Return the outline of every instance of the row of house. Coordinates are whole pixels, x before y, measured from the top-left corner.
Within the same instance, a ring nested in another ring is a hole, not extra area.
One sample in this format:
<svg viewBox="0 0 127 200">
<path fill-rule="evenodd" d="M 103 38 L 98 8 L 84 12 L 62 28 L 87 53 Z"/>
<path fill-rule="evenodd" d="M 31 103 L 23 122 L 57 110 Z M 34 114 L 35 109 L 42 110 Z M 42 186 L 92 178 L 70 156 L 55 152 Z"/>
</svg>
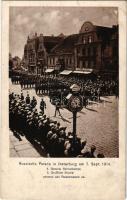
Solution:
<svg viewBox="0 0 127 200">
<path fill-rule="evenodd" d="M 85 22 L 81 27 L 78 34 L 74 34 L 67 36 L 61 34 L 58 36 L 44 36 L 42 33 L 38 36 L 36 32 L 35 35 L 31 37 L 28 36 L 27 41 L 24 48 L 24 65 L 28 68 L 29 72 L 40 74 L 46 71 L 49 72 L 53 70 L 59 71 L 61 72 L 65 70 L 78 72 L 82 72 L 89 71 L 93 70 L 97 72 L 109 72 L 111 73 L 118 72 L 118 67 L 119 63 L 118 56 L 118 25 L 114 25 L 111 27 L 105 27 L 93 25 L 91 22 Z"/>
</svg>

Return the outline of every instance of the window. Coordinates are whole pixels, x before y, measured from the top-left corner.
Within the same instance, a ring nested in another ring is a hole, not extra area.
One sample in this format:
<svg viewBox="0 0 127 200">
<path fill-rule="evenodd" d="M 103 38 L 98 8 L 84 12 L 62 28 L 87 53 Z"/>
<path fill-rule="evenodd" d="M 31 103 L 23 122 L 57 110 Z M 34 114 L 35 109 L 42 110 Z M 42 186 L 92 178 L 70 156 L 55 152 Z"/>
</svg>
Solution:
<svg viewBox="0 0 127 200">
<path fill-rule="evenodd" d="M 92 68 L 93 68 L 94 64 L 93 60 L 92 60 L 90 61 L 89 62 L 89 67 Z"/>
<path fill-rule="evenodd" d="M 72 63 L 72 59 L 70 57 L 70 66 Z"/>
<path fill-rule="evenodd" d="M 48 56 L 48 63 L 50 66 L 50 58 Z"/>
<path fill-rule="evenodd" d="M 87 42 L 87 38 L 85 37 L 83 37 L 83 43 L 86 44 Z"/>
<path fill-rule="evenodd" d="M 95 46 L 93 49 L 94 57 L 96 54 L 97 48 Z"/>
<path fill-rule="evenodd" d="M 79 56 L 80 50 L 80 49 L 77 49 L 77 53 Z"/>
<path fill-rule="evenodd" d="M 91 50 L 90 53 L 91 51 L 90 55 L 93 56 L 93 47 L 91 47 Z"/>
<path fill-rule="evenodd" d="M 41 52 L 41 56 L 44 57 L 44 52 L 45 51 Z"/>
<path fill-rule="evenodd" d="M 83 68 L 85 68 L 85 61 L 83 61 Z"/>
<path fill-rule="evenodd" d="M 88 61 L 85 61 L 85 68 L 88 68 Z"/>
<path fill-rule="evenodd" d="M 82 55 L 85 55 L 86 52 L 84 47 L 82 50 Z"/>
<path fill-rule="evenodd" d="M 90 66 L 92 69 L 94 67 L 94 63 L 95 62 L 91 61 Z"/>
<path fill-rule="evenodd" d="M 90 56 L 90 48 L 88 48 L 88 56 Z"/>
<path fill-rule="evenodd" d="M 92 41 L 92 36 L 89 36 L 88 39 L 89 43 L 93 42 Z"/>
<path fill-rule="evenodd" d="M 88 56 L 88 48 L 86 48 L 85 51 L 85 56 Z"/>
<path fill-rule="evenodd" d="M 39 51 L 38 56 L 40 59 L 44 57 L 44 52 L 40 52 Z"/>
<path fill-rule="evenodd" d="M 68 66 L 68 58 L 66 58 L 66 63 Z"/>
<path fill-rule="evenodd" d="M 55 64 L 55 60 L 53 56 L 53 66 Z"/>
<path fill-rule="evenodd" d="M 86 38 L 83 38 L 83 43 L 86 44 Z"/>
<path fill-rule="evenodd" d="M 82 64 L 83 64 L 81 60 L 80 62 L 80 68 L 82 68 Z"/>
<path fill-rule="evenodd" d="M 35 60 L 35 54 L 32 54 L 31 61 L 34 62 Z"/>
</svg>

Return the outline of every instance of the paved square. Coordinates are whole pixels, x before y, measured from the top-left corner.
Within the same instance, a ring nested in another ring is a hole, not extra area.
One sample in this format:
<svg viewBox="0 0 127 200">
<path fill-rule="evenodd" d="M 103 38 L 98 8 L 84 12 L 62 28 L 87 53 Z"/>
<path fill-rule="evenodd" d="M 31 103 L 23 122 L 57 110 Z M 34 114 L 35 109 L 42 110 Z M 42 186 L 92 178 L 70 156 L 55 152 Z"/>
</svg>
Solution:
<svg viewBox="0 0 127 200">
<path fill-rule="evenodd" d="M 87 147 L 88 149 L 91 145 L 95 145 L 97 148 L 97 152 L 102 153 L 107 157 L 118 157 L 119 153 L 119 139 L 118 122 L 119 124 L 118 117 L 118 105 L 119 101 L 113 96 L 108 96 L 106 97 L 101 97 L 101 102 L 97 103 L 98 102 L 90 102 L 90 103 L 87 108 L 83 108 L 81 112 L 78 113 L 77 118 L 77 135 L 81 137 L 82 139 L 86 139 L 87 141 Z M 67 127 L 67 131 L 72 131 L 72 113 L 70 112 L 66 109 L 60 109 L 60 110 L 62 117 L 58 116 L 54 117 L 55 110 L 55 106 L 50 103 L 49 98 L 48 96 L 44 96 L 44 101 L 46 102 L 47 108 L 45 112 L 47 116 L 54 120 L 57 120 L 62 126 L 66 126 Z M 39 108 L 41 97 L 37 96 L 34 89 L 32 89 L 28 90 L 30 97 L 35 96 L 38 102 L 37 107 L 37 108 L 39 112 Z M 20 93 L 22 88 L 18 85 L 12 85 L 10 81 L 10 91 L 21 94 Z M 20 151 L 20 156 L 23 157 L 31 155 L 33 155 L 32 149 L 30 155 L 30 150 L 28 149 L 25 154 L 25 150 L 21 152 Z M 15 144 L 17 140 L 14 139 L 14 137 L 10 136 L 11 142 L 12 140 Z M 27 90 L 24 90 L 23 91 L 24 96 L 26 96 Z M 25 144 L 20 147 L 21 148 L 25 149 Z"/>
</svg>

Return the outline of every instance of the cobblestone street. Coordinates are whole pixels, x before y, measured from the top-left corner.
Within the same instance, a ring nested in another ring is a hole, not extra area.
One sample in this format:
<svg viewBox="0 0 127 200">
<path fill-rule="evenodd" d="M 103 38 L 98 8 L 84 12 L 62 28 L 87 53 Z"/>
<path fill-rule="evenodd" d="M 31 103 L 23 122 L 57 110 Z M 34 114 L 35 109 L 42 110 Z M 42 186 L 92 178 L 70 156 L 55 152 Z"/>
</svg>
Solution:
<svg viewBox="0 0 127 200">
<path fill-rule="evenodd" d="M 98 152 L 102 153 L 107 157 L 118 157 L 119 149 L 119 144 L 118 146 L 119 141 L 118 122 L 118 99 L 115 98 L 117 97 L 111 96 L 107 96 L 105 97 L 101 97 L 101 102 L 97 103 L 98 102 L 89 102 L 89 104 L 87 108 L 83 108 L 81 112 L 78 113 L 77 118 L 77 135 L 79 135 L 82 139 L 86 139 L 87 140 L 87 148 L 89 147 L 88 146 L 95 145 L 97 148 L 96 152 L 99 153 Z M 62 126 L 66 126 L 67 127 L 67 131 L 72 131 L 72 113 L 70 112 L 66 109 L 60 109 L 60 110 L 62 117 L 58 116 L 54 117 L 55 110 L 55 106 L 50 103 L 49 98 L 48 96 L 44 96 L 44 100 L 46 103 L 47 107 L 46 112 L 45 114 L 52 119 L 57 120 Z M 28 143 L 26 139 L 23 138 L 23 141 L 25 140 L 25 144 L 21 145 L 20 146 L 21 150 L 23 147 L 24 149 L 20 155 L 18 153 L 14 152 L 12 141 L 14 140 L 14 135 L 13 137 L 11 132 L 10 134 L 10 138 L 11 144 L 10 146 L 12 154 L 11 155 L 23 157 L 27 156 L 32 157 L 32 155 L 36 157 L 40 157 L 39 153 L 34 150 L 32 146 Z M 39 111 L 39 108 L 41 97 L 37 96 L 34 89 L 28 89 L 22 91 L 25 97 L 28 90 L 30 97 L 35 96 L 37 100 L 38 104 L 37 103 L 37 108 Z M 21 93 L 21 89 L 20 85 L 12 85 L 10 80 L 10 91 L 12 91 L 16 93 Z M 25 151 L 26 147 L 26 143 L 27 143 L 27 147 L 29 146 L 31 148 L 27 148 L 27 152 Z M 23 142 L 16 139 L 17 140 L 19 144 Z M 13 153 L 12 151 L 13 148 Z"/>
</svg>

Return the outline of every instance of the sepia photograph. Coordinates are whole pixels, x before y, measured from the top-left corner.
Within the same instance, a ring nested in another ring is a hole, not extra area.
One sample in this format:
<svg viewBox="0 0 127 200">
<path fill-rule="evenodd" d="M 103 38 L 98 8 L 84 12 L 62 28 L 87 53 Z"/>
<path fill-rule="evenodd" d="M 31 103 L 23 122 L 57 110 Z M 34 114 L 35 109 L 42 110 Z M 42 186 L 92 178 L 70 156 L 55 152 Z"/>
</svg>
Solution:
<svg viewBox="0 0 127 200">
<path fill-rule="evenodd" d="M 20 157 L 36 158 L 40 157 L 51 158 L 119 158 L 119 34 L 118 7 L 67 7 L 45 6 L 39 7 L 11 6 L 9 9 L 9 58 L 8 74 L 9 88 L 8 94 L 9 108 L 9 152 L 10 156 L 15 158 Z"/>
</svg>

